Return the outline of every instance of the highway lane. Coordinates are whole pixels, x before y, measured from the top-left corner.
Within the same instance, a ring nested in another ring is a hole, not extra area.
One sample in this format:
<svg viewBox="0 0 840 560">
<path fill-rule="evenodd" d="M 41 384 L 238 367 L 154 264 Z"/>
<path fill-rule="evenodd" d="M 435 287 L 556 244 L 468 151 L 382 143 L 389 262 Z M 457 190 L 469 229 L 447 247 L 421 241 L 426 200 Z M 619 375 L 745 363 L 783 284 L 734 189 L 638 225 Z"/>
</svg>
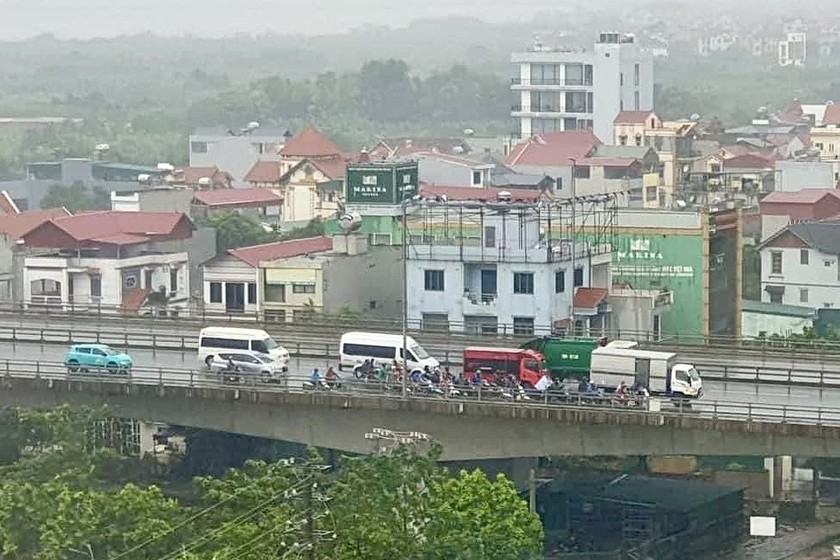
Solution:
<svg viewBox="0 0 840 560">
<path fill-rule="evenodd" d="M 677 350 L 682 360 L 696 364 L 699 370 L 721 377 L 724 371 L 727 377 L 744 381 L 773 381 L 779 383 L 820 383 L 840 387 L 840 360 L 804 354 L 738 354 L 736 349 L 729 353 L 720 349 L 704 349 L 690 350 L 684 347 Z M 72 332 L 76 341 L 97 341 L 97 332 L 104 342 L 114 345 L 128 345 L 134 347 L 147 347 L 153 344 L 165 348 L 196 347 L 198 333 L 191 328 L 173 329 L 171 325 L 159 325 L 141 329 L 134 326 L 120 326 L 111 321 L 105 326 L 75 325 L 68 319 L 55 320 L 26 316 L 12 325 L 0 323 L 0 339 L 5 340 L 12 338 L 35 341 L 42 337 L 40 329 L 45 327 L 44 338 L 50 341 L 66 343 Z M 338 338 L 331 335 L 286 336 L 282 333 L 275 333 L 275 338 L 293 353 L 314 356 L 336 352 Z M 443 361 L 458 364 L 465 344 L 513 345 L 510 341 L 481 339 L 465 342 L 463 337 L 444 340 L 428 335 L 428 342 L 418 335 L 419 340 L 429 352 Z"/>
<path fill-rule="evenodd" d="M 704 402 L 721 401 L 770 406 L 826 407 L 840 407 L 840 388 L 789 387 L 776 385 L 719 382 L 706 380 L 704 384 L 704 397 L 694 406 L 699 410 L 704 409 Z M 134 349 L 130 351 L 138 370 L 142 370 L 145 377 L 161 376 L 165 380 L 186 378 L 184 370 L 194 370 L 201 375 L 206 371 L 194 352 L 189 352 Z M 63 360 L 66 347 L 62 345 L 52 344 L 19 343 L 2 345 L 6 352 L 5 360 L 58 363 Z M 291 382 L 298 383 L 307 378 L 314 367 L 318 367 L 323 372 L 328 365 L 336 365 L 337 359 L 303 359 L 291 358 L 289 365 Z M 343 372 L 342 377 L 346 380 L 352 379 L 351 372 Z M 157 373 L 146 371 L 155 369 Z"/>
</svg>

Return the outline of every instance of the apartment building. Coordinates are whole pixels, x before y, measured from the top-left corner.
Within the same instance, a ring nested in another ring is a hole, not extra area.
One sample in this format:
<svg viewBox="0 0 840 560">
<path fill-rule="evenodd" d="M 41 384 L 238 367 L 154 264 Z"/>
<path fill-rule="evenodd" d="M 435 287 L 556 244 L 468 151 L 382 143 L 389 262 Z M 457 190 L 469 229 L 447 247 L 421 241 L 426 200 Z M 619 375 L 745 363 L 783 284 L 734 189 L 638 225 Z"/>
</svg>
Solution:
<svg viewBox="0 0 840 560">
<path fill-rule="evenodd" d="M 612 121 L 623 110 L 649 110 L 653 108 L 654 71 L 652 54 L 639 46 L 633 36 L 616 33 L 601 33 L 597 42 L 591 50 L 553 48 L 537 41 L 528 52 L 512 54 L 511 60 L 518 70 L 518 75 L 513 78 L 511 88 L 520 100 L 512 109 L 512 116 L 519 124 L 517 133 L 520 138 L 527 138 L 534 134 L 591 128 L 600 139 L 612 139 Z"/>
<path fill-rule="evenodd" d="M 189 136 L 189 166 L 194 167 L 217 167 L 231 174 L 233 185 L 239 187 L 247 185 L 246 175 L 256 163 L 262 161 L 279 162 L 279 151 L 291 137 L 289 130 L 257 127 L 238 131 L 221 128 L 205 128 L 196 130 Z"/>
</svg>

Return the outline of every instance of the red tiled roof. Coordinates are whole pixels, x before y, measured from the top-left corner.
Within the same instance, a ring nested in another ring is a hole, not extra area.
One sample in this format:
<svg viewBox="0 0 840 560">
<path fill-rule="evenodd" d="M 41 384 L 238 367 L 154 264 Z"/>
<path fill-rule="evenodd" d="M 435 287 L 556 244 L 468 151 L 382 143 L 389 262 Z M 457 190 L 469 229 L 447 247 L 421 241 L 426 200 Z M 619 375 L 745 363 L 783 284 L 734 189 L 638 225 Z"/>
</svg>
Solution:
<svg viewBox="0 0 840 560">
<path fill-rule="evenodd" d="M 150 293 L 150 289 L 138 289 L 140 288 L 129 291 L 128 293 L 123 294 L 121 305 L 121 310 L 125 311 L 134 312 L 138 311 L 146 301 Z"/>
<path fill-rule="evenodd" d="M 581 309 L 595 309 L 608 296 L 608 289 L 579 287 L 575 293 L 573 307 Z"/>
<path fill-rule="evenodd" d="M 526 201 L 530 202 L 538 200 L 542 194 L 542 191 L 529 189 L 512 189 L 489 187 L 469 187 L 429 185 L 425 184 L 420 186 L 420 194 L 425 197 L 429 197 L 446 196 L 447 199 L 453 201 L 477 201 L 484 202 L 497 200 L 501 192 L 510 192 L 511 200 L 516 201 Z"/>
<path fill-rule="evenodd" d="M 840 105 L 836 104 L 827 105 L 822 122 L 823 126 L 827 126 L 831 125 L 840 126 Z"/>
<path fill-rule="evenodd" d="M 572 131 L 538 134 L 515 146 L 506 159 L 506 165 L 513 166 L 566 167 L 571 165 L 570 159 L 581 159 L 588 155 L 596 147 L 601 145 L 601 141 L 589 130 Z"/>
<path fill-rule="evenodd" d="M 346 159 L 342 156 L 329 159 L 314 160 L 310 160 L 311 164 L 322 172 L 327 177 L 334 180 L 344 178 L 346 174 L 346 170 L 348 163 Z"/>
<path fill-rule="evenodd" d="M 43 222 L 25 234 L 25 242 L 34 246 L 54 246 L 56 229 L 75 243 L 83 242 L 119 245 L 127 245 L 147 242 L 157 238 L 163 240 L 188 238 L 192 231 L 192 223 L 184 213 L 176 212 L 126 212 L 100 211 L 54 218 Z"/>
<path fill-rule="evenodd" d="M 14 202 L 11 197 L 7 191 L 3 190 L 4 191 L 0 191 L 0 215 L 15 215 L 20 214 L 20 210 Z"/>
<path fill-rule="evenodd" d="M 199 181 L 203 178 L 209 178 L 214 185 L 228 185 L 233 181 L 233 177 L 228 173 L 220 170 L 215 166 L 209 166 L 207 167 L 180 167 L 175 169 L 171 174 L 171 182 L 195 187 L 199 185 Z"/>
<path fill-rule="evenodd" d="M 341 153 L 340 149 L 328 138 L 313 127 L 307 127 L 288 141 L 279 152 L 281 156 L 288 157 L 308 157 L 331 156 L 339 156 Z"/>
<path fill-rule="evenodd" d="M 328 251 L 332 249 L 333 243 L 332 238 L 325 236 L 277 242 L 227 250 L 228 254 L 256 268 L 262 262 Z"/>
<path fill-rule="evenodd" d="M 245 181 L 252 183 L 279 183 L 281 176 L 279 163 L 274 161 L 257 161 L 252 167 L 245 176 Z"/>
<path fill-rule="evenodd" d="M 775 167 L 773 162 L 775 158 L 767 157 L 752 153 L 740 155 L 723 160 L 723 165 L 724 169 L 740 168 L 741 169 L 761 169 Z"/>
<path fill-rule="evenodd" d="M 776 191 L 769 194 L 761 200 L 761 204 L 768 203 L 801 204 L 813 204 L 818 202 L 828 196 L 834 196 L 840 199 L 840 193 L 834 189 L 826 188 L 806 188 L 799 191 L 791 192 Z"/>
<path fill-rule="evenodd" d="M 62 207 L 53 209 L 40 210 L 23 212 L 15 215 L 3 216 L 0 220 L 0 234 L 5 234 L 14 240 L 18 239 L 44 223 L 56 218 L 71 216 L 69 211 Z"/>
<path fill-rule="evenodd" d="M 629 111 L 621 111 L 614 120 L 614 124 L 645 124 L 650 116 L 655 113 L 652 111 Z"/>
<path fill-rule="evenodd" d="M 269 206 L 278 206 L 282 203 L 283 198 L 270 190 L 262 188 L 247 188 L 237 189 L 221 189 L 202 191 L 196 191 L 192 202 L 213 208 L 257 208 Z"/>
</svg>

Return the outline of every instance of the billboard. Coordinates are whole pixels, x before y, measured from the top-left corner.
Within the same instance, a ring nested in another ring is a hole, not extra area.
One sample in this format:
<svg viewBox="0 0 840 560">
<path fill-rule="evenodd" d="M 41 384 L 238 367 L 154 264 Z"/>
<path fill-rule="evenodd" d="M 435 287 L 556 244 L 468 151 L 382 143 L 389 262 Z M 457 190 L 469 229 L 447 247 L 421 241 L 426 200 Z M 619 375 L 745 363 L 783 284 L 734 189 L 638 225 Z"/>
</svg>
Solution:
<svg viewBox="0 0 840 560">
<path fill-rule="evenodd" d="M 402 200 L 409 199 L 418 193 L 418 167 L 417 163 L 402 163 L 398 164 L 373 164 L 348 166 L 345 199 L 350 204 L 399 205 Z"/>
</svg>

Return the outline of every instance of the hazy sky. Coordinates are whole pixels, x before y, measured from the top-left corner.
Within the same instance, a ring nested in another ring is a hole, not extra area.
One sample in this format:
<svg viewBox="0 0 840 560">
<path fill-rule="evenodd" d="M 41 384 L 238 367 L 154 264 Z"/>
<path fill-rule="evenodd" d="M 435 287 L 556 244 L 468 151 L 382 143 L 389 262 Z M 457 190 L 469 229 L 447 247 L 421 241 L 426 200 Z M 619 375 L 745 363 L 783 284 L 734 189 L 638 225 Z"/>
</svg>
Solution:
<svg viewBox="0 0 840 560">
<path fill-rule="evenodd" d="M 336 33 L 366 24 L 401 25 L 416 19 L 452 16 L 471 16 L 488 21 L 529 20 L 553 5 L 542 0 L 137 0 L 0 0 L 0 40 L 15 40 L 49 32 L 59 37 L 87 38 L 97 36 L 111 36 L 149 31 L 168 35 L 190 34 L 200 36 L 219 36 L 243 31 L 255 33 L 270 31 L 285 34 L 313 34 Z M 571 3 L 566 0 L 553 6 L 567 6 Z"/>
</svg>

